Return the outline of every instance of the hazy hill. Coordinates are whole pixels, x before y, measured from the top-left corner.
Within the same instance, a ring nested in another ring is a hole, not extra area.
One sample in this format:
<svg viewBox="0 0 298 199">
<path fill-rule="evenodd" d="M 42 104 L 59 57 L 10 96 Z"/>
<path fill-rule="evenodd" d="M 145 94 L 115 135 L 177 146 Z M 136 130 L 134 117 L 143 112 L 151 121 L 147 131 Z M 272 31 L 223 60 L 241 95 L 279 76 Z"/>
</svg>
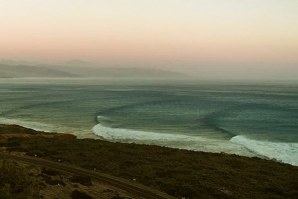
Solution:
<svg viewBox="0 0 298 199">
<path fill-rule="evenodd" d="M 28 64 L 19 64 L 24 62 L 10 60 L 5 62 L 1 61 L 0 64 L 0 77 L 51 77 L 91 77 L 124 78 L 182 78 L 186 76 L 184 74 L 165 70 L 147 68 L 129 67 L 105 66 L 93 63 L 76 60 L 69 61 L 58 65 L 40 64 L 30 64 L 28 61 Z"/>
<path fill-rule="evenodd" d="M 99 68 L 91 67 L 85 67 L 70 66 L 66 67 L 60 67 L 59 70 L 67 72 L 70 72 L 79 76 L 88 77 L 127 77 L 140 78 L 144 77 L 152 78 L 157 77 L 174 78 L 183 77 L 184 75 L 180 73 L 177 73 L 169 71 L 159 70 L 154 69 L 134 68 L 118 68 L 98 67 Z"/>
<path fill-rule="evenodd" d="M 4 78 L 15 77 L 75 77 L 76 75 L 63 71 L 60 71 L 58 70 L 45 67 L 32 66 L 26 65 L 16 65 L 4 64 L 0 64 L 0 77 Z"/>
<path fill-rule="evenodd" d="M 184 74 L 165 70 L 149 68 L 128 67 L 110 66 L 105 66 L 105 64 L 100 65 L 95 63 L 82 61 L 80 60 L 72 60 L 55 67 L 56 68 L 62 71 L 69 72 L 80 76 L 95 77 L 122 77 L 145 78 L 180 78 L 185 76 Z"/>
</svg>

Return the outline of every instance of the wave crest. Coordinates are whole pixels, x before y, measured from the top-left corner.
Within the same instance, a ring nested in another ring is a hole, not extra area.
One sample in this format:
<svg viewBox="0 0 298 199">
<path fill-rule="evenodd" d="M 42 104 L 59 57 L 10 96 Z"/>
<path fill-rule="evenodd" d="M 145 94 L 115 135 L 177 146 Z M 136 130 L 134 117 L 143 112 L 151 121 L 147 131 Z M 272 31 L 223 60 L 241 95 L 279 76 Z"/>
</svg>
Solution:
<svg viewBox="0 0 298 199">
<path fill-rule="evenodd" d="M 12 119 L 4 118 L 0 117 L 0 124 L 14 125 L 18 125 L 27 128 L 32 129 L 37 131 L 50 132 L 54 132 L 54 126 L 51 125 L 38 122 L 24 121 L 25 120 Z"/>
<path fill-rule="evenodd" d="M 285 143 L 277 142 L 261 141 L 250 139 L 244 136 L 240 135 L 234 137 L 229 140 L 233 143 L 241 145 L 261 156 L 268 157 L 266 158 L 272 159 L 286 163 L 298 166 L 298 143 Z"/>
<path fill-rule="evenodd" d="M 240 155 L 249 156 L 260 156 L 286 163 L 298 166 L 298 143 L 283 143 L 264 141 L 253 140 L 241 135 L 235 136 L 229 140 L 208 138 L 200 136 L 195 136 L 178 134 L 162 133 L 128 129 L 107 127 L 100 123 L 95 125 L 92 130 L 94 134 L 104 139 L 111 141 L 116 141 L 129 143 L 150 144 L 197 151 L 214 152 L 223 152 Z M 108 118 L 100 116 L 97 118 L 99 122 Z"/>
<path fill-rule="evenodd" d="M 136 130 L 116 128 L 107 127 L 101 124 L 96 124 L 92 130 L 94 134 L 102 138 L 110 141 L 114 141 L 128 143 L 150 144 L 164 146 L 174 148 L 184 149 L 196 151 L 215 152 L 223 152 L 236 154 L 240 155 L 253 156 L 253 154 L 243 147 L 232 143 L 228 140 L 217 139 L 207 138 L 200 136 L 196 136 L 177 134 L 161 133 Z"/>
</svg>

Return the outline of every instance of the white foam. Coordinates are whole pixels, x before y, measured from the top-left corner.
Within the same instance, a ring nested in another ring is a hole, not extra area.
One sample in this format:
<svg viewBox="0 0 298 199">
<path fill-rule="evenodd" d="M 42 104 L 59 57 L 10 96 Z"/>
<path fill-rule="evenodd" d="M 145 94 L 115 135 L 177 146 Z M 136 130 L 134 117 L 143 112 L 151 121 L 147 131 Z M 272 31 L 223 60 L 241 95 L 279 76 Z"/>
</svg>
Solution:
<svg viewBox="0 0 298 199">
<path fill-rule="evenodd" d="M 107 127 L 101 124 L 96 124 L 92 130 L 95 135 L 99 136 L 104 139 L 111 141 L 116 141 L 130 143 L 151 144 L 170 147 L 197 151 L 216 152 L 223 152 L 236 154 L 240 155 L 253 156 L 253 154 L 243 147 L 232 143 L 227 140 L 217 139 L 212 139 L 199 136 L 195 136 L 176 134 L 163 133 L 134 130 L 129 129 L 115 128 Z"/>
<path fill-rule="evenodd" d="M 97 116 L 97 121 L 100 122 L 103 120 L 108 119 L 106 117 L 102 116 Z"/>
<path fill-rule="evenodd" d="M 270 159 L 274 159 L 282 162 L 298 166 L 298 143 L 287 143 L 275 142 L 263 141 L 253 140 L 241 135 L 240 135 L 233 137 L 230 141 L 233 143 L 235 143 L 243 146 L 259 155 L 264 156 Z"/>
<path fill-rule="evenodd" d="M 0 124 L 17 125 L 22 126 L 26 128 L 32 129 L 37 131 L 50 132 L 54 132 L 54 127 L 52 125 L 36 122 L 21 120 L 16 119 L 12 119 L 4 118 L 0 117 Z"/>
<path fill-rule="evenodd" d="M 141 140 L 146 141 L 144 140 L 151 141 L 158 140 L 162 141 L 162 140 L 166 141 L 177 140 L 182 140 L 189 141 L 193 139 L 189 136 L 178 135 L 172 134 L 159 133 L 142 131 L 126 129 L 118 128 L 114 128 L 106 127 L 101 124 L 97 124 L 99 125 L 94 126 L 92 130 L 97 135 L 109 140 Z"/>
<path fill-rule="evenodd" d="M 48 133 L 68 133 L 73 134 L 79 138 L 88 138 L 95 139 L 99 137 L 95 135 L 90 133 L 90 130 L 74 128 L 65 126 L 64 125 L 62 126 L 49 124 L 38 122 L 23 120 L 15 119 L 11 119 L 0 117 L 0 124 L 15 125 L 21 126 L 27 128 Z"/>
</svg>

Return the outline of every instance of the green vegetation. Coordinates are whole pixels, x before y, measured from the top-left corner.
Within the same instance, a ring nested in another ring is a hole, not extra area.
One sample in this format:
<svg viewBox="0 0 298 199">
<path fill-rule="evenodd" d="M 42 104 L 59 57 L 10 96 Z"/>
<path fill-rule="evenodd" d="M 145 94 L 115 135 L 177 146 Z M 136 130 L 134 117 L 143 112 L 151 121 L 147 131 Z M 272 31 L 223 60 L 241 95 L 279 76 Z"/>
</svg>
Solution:
<svg viewBox="0 0 298 199">
<path fill-rule="evenodd" d="M 75 183 L 79 183 L 86 186 L 91 186 L 92 184 L 91 178 L 87 176 L 72 176 L 70 179 L 71 182 Z"/>
<path fill-rule="evenodd" d="M 50 176 L 55 176 L 60 174 L 61 173 L 55 170 L 43 168 L 42 171 L 43 174 Z"/>
<path fill-rule="evenodd" d="M 39 189 L 35 186 L 34 182 L 34 178 L 28 176 L 24 170 L 15 163 L 10 161 L 2 161 L 0 164 L 0 199 L 25 199 L 38 198 Z"/>
<path fill-rule="evenodd" d="M 88 139 L 58 139 L 54 137 L 48 137 L 34 136 L 30 138 L 23 137 L 11 138 L 1 145 L 8 147 L 8 150 L 24 152 L 29 155 L 33 156 L 37 155 L 43 158 L 55 161 L 61 160 L 65 164 L 70 164 L 93 170 L 117 176 L 136 181 L 161 190 L 177 197 L 201 198 L 205 199 L 212 198 L 226 198 L 249 199 L 253 198 L 258 199 L 298 198 L 298 167 L 267 160 L 256 158 L 241 157 L 236 155 L 218 154 L 172 149 L 163 147 L 131 144 L 113 143 L 105 141 Z M 74 179 L 84 182 L 84 179 L 78 178 Z"/>
<path fill-rule="evenodd" d="M 40 133 L 34 130 L 20 127 L 16 125 L 4 125 L 0 124 L 0 135 L 5 134 L 25 134 L 23 133 L 34 135 Z"/>
<path fill-rule="evenodd" d="M 87 194 L 83 192 L 81 192 L 77 190 L 73 191 L 71 195 L 72 199 L 92 199 L 92 197 Z"/>
</svg>

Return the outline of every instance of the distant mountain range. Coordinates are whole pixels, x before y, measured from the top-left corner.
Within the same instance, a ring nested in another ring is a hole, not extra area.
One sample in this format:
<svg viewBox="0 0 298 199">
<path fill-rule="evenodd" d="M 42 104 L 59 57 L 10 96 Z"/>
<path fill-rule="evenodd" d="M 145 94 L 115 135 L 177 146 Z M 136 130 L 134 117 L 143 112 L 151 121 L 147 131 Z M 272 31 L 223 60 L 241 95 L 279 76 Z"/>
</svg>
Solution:
<svg viewBox="0 0 298 199">
<path fill-rule="evenodd" d="M 120 77 L 129 78 L 183 78 L 185 75 L 181 73 L 157 69 L 146 68 L 128 67 L 123 68 L 117 67 L 103 67 L 97 64 L 78 60 L 74 60 L 66 62 L 62 64 L 56 65 L 34 63 L 15 61 L 9 60 L 0 61 L 0 78 L 25 77 L 99 77 L 122 78 Z"/>
<path fill-rule="evenodd" d="M 0 64 L 0 78 L 10 78 L 15 77 L 13 78 L 20 77 L 76 77 L 76 75 L 70 73 L 49 68 L 45 67 L 32 66 L 24 65 L 16 65 Z"/>
</svg>

